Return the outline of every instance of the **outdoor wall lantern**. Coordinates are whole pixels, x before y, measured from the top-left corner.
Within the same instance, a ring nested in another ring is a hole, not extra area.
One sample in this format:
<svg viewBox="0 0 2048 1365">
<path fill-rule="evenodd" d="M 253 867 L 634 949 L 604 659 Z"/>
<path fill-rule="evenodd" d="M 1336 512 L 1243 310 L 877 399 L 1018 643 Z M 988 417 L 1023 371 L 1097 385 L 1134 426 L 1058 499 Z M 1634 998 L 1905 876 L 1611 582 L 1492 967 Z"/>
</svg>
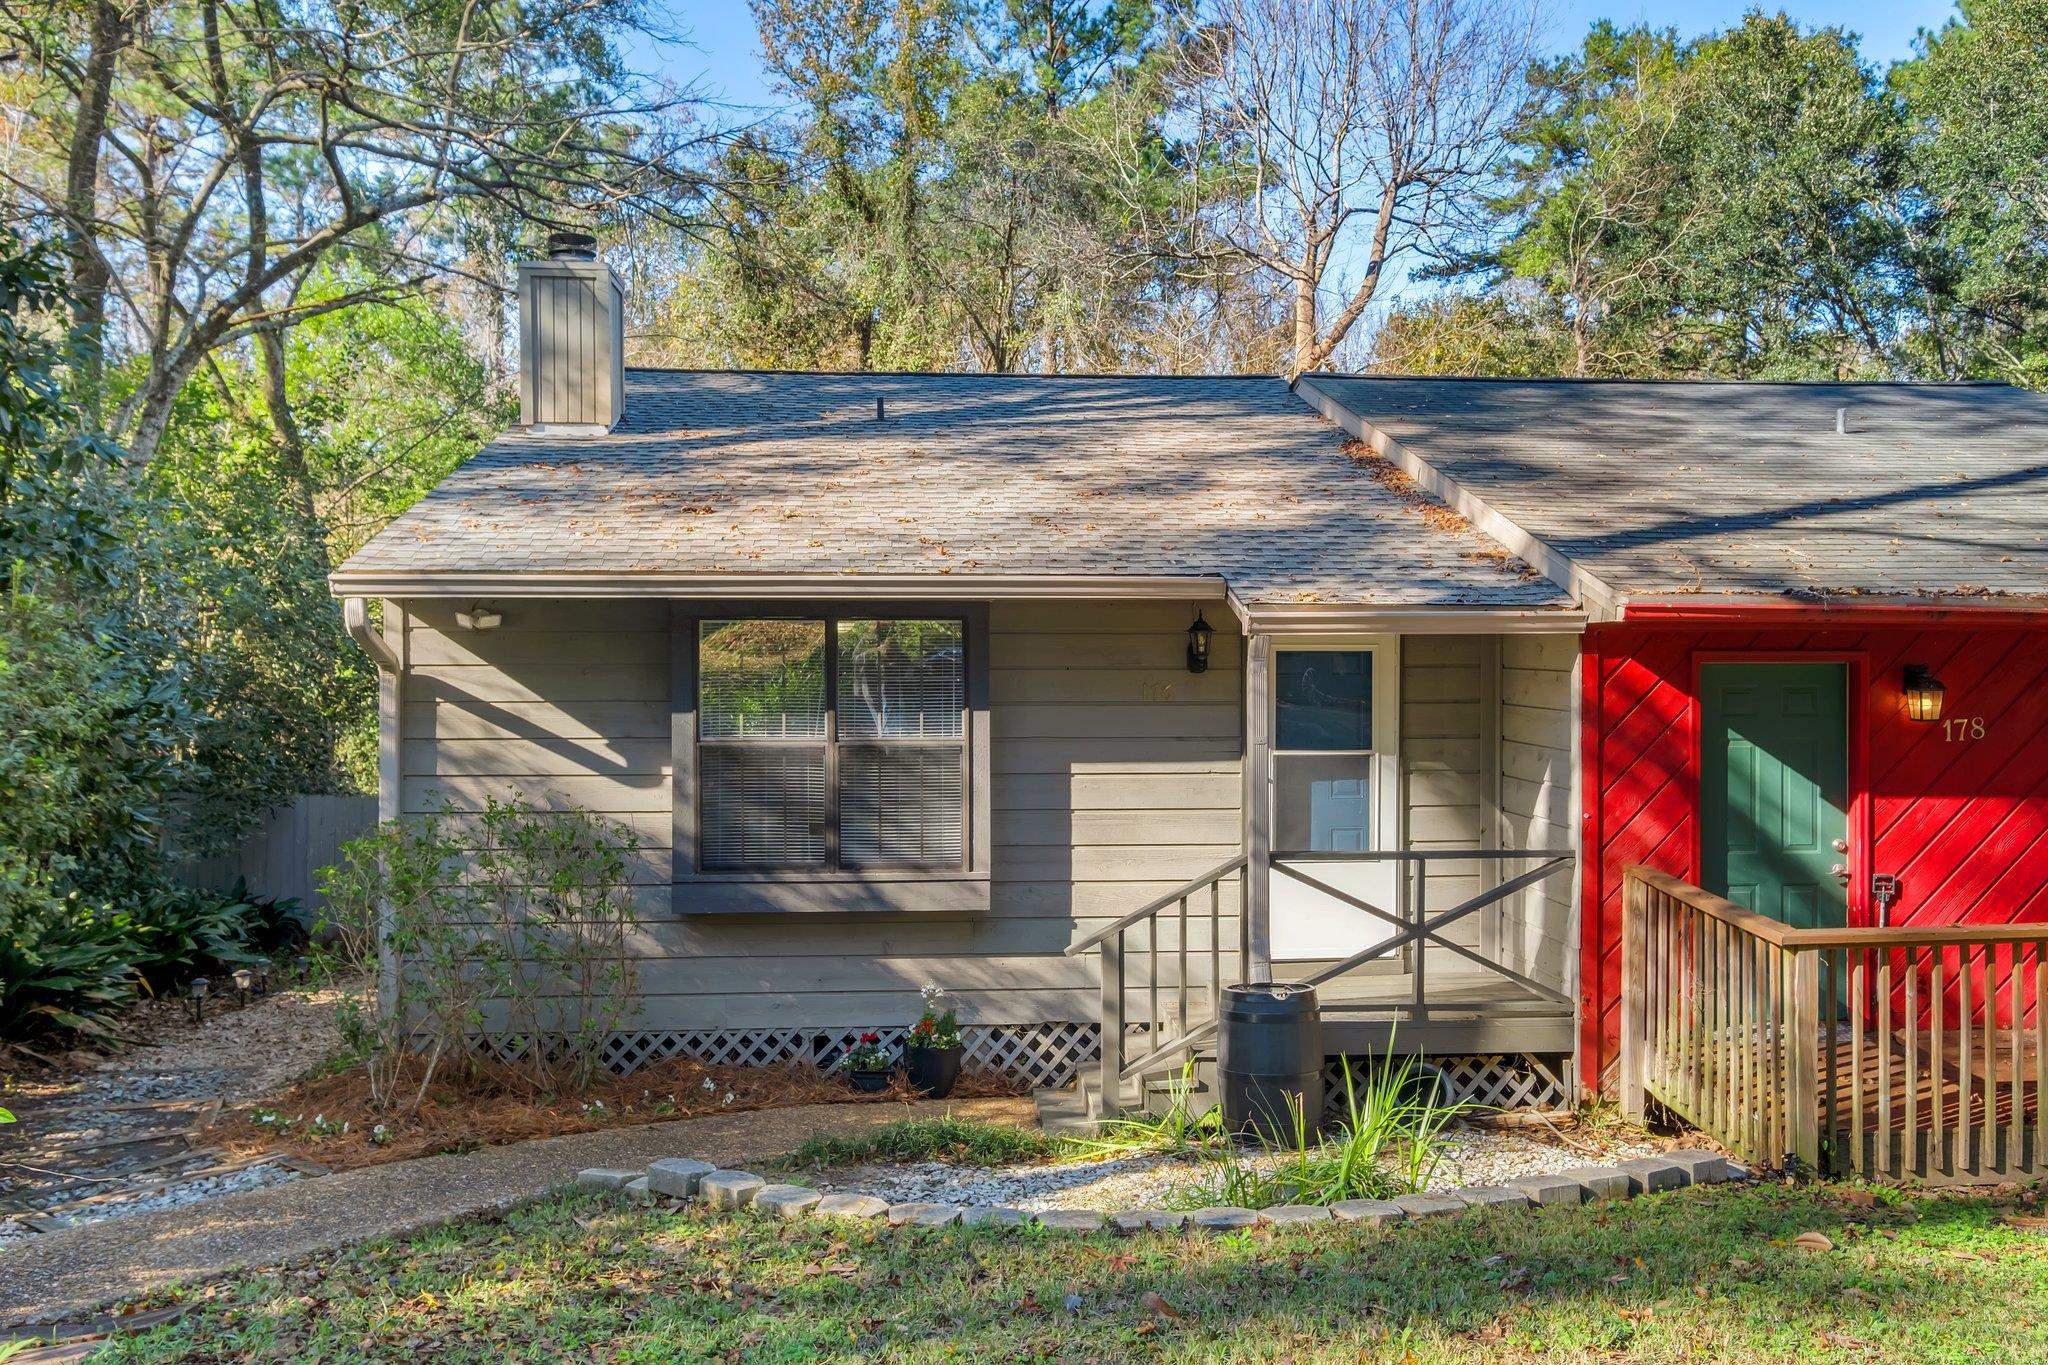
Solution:
<svg viewBox="0 0 2048 1365">
<path fill-rule="evenodd" d="M 1914 721 L 1931 723 L 1941 720 L 1945 697 L 1945 688 L 1926 665 L 1910 664 L 1904 668 L 1903 691 L 1908 717 Z"/>
<path fill-rule="evenodd" d="M 469 610 L 457 613 L 456 622 L 463 629 L 475 632 L 485 632 L 496 628 L 502 621 L 501 614 L 480 603 L 472 606 Z"/>
<path fill-rule="evenodd" d="M 1194 675 L 1207 671 L 1213 634 L 1213 629 L 1198 609 L 1197 616 L 1188 629 L 1188 640 L 1186 660 L 1187 671 Z"/>
</svg>

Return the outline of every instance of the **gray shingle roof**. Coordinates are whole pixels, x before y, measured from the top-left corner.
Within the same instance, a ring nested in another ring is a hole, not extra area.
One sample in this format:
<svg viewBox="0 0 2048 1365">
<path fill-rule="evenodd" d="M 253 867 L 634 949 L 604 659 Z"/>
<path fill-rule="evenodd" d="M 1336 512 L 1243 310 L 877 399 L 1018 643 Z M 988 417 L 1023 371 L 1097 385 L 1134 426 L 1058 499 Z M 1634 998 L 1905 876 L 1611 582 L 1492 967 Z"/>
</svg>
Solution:
<svg viewBox="0 0 2048 1365">
<path fill-rule="evenodd" d="M 2048 396 L 1997 385 L 1778 384 L 1418 379 L 1315 375 L 1311 381 L 1329 397 L 1621 593 L 1811 593 L 2048 595 Z M 1847 433 L 1836 433 L 1836 412 L 1846 407 Z"/>
<path fill-rule="evenodd" d="M 1563 605 L 1563 593 L 1529 573 L 1480 533 L 1419 509 L 1345 452 L 1346 438 L 1277 379 L 712 373 L 629 370 L 626 419 L 611 434 L 586 438 L 508 434 L 459 469 L 342 566 L 347 573 L 643 572 L 763 574 L 1221 574 L 1244 601 L 1316 601 L 1427 605 Z M 876 397 L 886 401 L 887 421 L 874 420 Z"/>
</svg>

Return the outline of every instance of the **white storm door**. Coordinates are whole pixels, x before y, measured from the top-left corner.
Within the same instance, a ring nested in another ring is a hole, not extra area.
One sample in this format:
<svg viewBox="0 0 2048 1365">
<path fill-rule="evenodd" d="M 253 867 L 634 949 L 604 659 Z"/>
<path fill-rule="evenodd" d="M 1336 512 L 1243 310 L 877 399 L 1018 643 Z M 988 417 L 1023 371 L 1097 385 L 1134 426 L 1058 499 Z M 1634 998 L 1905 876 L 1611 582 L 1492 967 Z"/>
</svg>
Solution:
<svg viewBox="0 0 2048 1365">
<path fill-rule="evenodd" d="M 1273 657 L 1271 733 L 1273 737 L 1270 798 L 1273 859 L 1284 863 L 1291 852 L 1339 853 L 1397 849 L 1398 638 L 1370 638 L 1276 646 Z M 1395 935 L 1396 927 L 1277 871 L 1270 873 L 1272 956 L 1277 962 L 1342 959 Z M 1398 867 L 1387 861 L 1317 859 L 1293 864 L 1315 879 L 1394 914 Z"/>
</svg>

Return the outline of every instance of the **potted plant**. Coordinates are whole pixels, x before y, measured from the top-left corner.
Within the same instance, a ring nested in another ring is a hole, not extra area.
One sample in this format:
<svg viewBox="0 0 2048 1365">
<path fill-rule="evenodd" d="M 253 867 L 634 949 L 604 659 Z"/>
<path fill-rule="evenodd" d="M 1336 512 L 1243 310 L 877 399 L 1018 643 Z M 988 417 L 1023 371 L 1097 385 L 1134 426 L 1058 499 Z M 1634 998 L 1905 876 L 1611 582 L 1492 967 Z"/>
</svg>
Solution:
<svg viewBox="0 0 2048 1365">
<path fill-rule="evenodd" d="M 922 1014 L 910 1029 L 905 1060 L 910 1084 L 922 1094 L 934 1098 L 947 1098 L 956 1084 L 964 1051 L 956 1012 L 951 1007 L 941 1008 L 942 993 L 936 986 L 926 986 L 922 992 L 924 1004 Z"/>
<path fill-rule="evenodd" d="M 845 1073 L 852 1088 L 859 1093 L 878 1093 L 886 1089 L 894 1060 L 889 1050 L 882 1045 L 879 1034 L 871 1032 L 861 1034 L 857 1044 L 843 1055 L 838 1064 L 838 1069 Z"/>
</svg>

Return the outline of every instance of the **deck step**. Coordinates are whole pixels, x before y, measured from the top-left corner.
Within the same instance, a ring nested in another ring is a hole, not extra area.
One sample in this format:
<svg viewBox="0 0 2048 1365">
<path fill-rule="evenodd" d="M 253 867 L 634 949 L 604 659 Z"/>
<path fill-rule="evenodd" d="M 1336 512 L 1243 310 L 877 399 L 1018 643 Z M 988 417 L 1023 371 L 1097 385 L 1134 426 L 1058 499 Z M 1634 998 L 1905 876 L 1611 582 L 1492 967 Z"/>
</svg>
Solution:
<svg viewBox="0 0 2048 1365">
<path fill-rule="evenodd" d="M 1042 1088 L 1032 1093 L 1042 1131 L 1048 1136 L 1071 1137 L 1095 1136 L 1099 1122 L 1090 1113 L 1090 1094 L 1078 1085 L 1060 1089 Z"/>
</svg>

